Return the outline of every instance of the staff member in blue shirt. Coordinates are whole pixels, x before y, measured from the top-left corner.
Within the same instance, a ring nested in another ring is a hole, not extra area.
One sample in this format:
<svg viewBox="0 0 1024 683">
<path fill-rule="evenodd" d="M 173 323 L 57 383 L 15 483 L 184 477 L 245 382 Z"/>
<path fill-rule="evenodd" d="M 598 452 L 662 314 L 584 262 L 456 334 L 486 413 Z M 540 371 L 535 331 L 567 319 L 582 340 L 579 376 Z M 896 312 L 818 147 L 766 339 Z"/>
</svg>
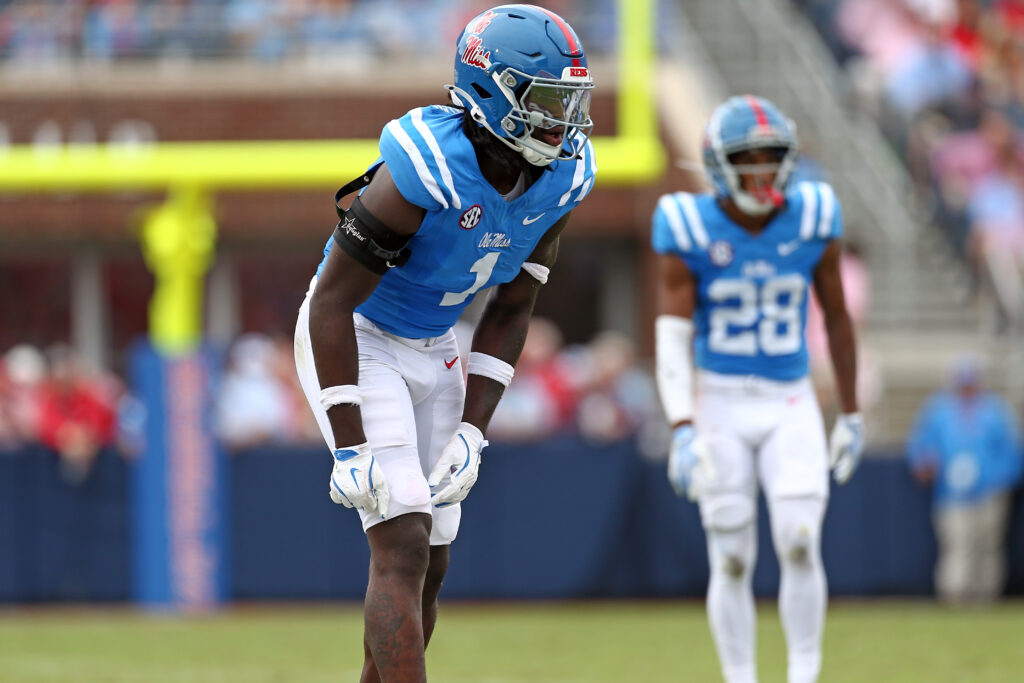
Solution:
<svg viewBox="0 0 1024 683">
<path fill-rule="evenodd" d="M 1013 489 L 1020 480 L 1024 461 L 1018 423 L 1010 405 L 998 395 L 982 389 L 980 361 L 971 355 L 955 360 L 950 388 L 936 393 L 920 409 L 907 443 L 909 463 L 914 476 L 921 484 L 933 486 L 934 522 L 939 551 L 935 575 L 936 591 L 941 599 L 955 603 L 990 601 L 998 597 L 1003 587 L 1006 569 L 1006 533 Z"/>
</svg>

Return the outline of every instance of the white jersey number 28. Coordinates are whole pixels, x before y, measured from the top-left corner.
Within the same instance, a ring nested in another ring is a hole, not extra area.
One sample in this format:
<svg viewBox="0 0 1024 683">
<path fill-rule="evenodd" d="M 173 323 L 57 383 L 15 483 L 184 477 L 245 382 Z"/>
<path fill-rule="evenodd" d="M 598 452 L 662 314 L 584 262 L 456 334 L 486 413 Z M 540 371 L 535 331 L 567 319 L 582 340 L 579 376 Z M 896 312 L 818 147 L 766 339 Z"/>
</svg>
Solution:
<svg viewBox="0 0 1024 683">
<path fill-rule="evenodd" d="M 732 355 L 753 356 L 760 351 L 767 355 L 783 355 L 797 352 L 801 348 L 802 338 L 801 312 L 806 286 L 806 280 L 799 274 L 789 274 L 765 281 L 760 287 L 754 281 L 742 279 L 717 279 L 708 287 L 708 297 L 714 305 L 710 315 L 709 349 L 714 352 Z M 750 328 L 731 333 L 736 328 Z"/>
</svg>

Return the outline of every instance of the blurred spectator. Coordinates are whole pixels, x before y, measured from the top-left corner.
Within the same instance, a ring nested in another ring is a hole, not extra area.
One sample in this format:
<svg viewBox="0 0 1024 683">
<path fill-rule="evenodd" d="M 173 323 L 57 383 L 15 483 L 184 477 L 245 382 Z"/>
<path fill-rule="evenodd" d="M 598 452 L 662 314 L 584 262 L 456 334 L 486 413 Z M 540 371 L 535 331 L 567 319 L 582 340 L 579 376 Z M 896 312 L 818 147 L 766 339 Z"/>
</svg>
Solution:
<svg viewBox="0 0 1024 683">
<path fill-rule="evenodd" d="M 97 2 L 88 10 L 82 32 L 82 47 L 84 56 L 95 59 L 108 60 L 119 58 L 140 56 L 148 39 L 148 29 L 136 3 L 132 0 L 107 0 L 103 2 Z"/>
<path fill-rule="evenodd" d="M 913 475 L 921 484 L 933 487 L 933 518 L 939 549 L 935 578 L 936 591 L 943 600 L 955 603 L 991 601 L 1001 593 L 1006 571 L 1006 533 L 1012 490 L 1020 480 L 1023 460 L 1018 424 L 1010 406 L 1000 396 L 982 390 L 980 361 L 974 356 L 963 356 L 953 366 L 951 387 L 930 397 L 919 412 L 907 444 L 909 462 Z"/>
<path fill-rule="evenodd" d="M 946 133 L 933 143 L 930 153 L 929 172 L 937 186 L 938 198 L 942 202 L 941 212 L 951 220 L 964 214 L 972 195 L 981 181 L 996 171 L 998 160 L 1008 155 L 1015 155 L 1024 161 L 1024 144 L 1010 119 L 999 108 L 987 107 L 980 112 L 979 124 L 976 129 Z M 966 252 L 968 239 L 965 216 L 963 235 L 957 231 L 952 235 L 954 243 Z"/>
<path fill-rule="evenodd" d="M 112 381 L 87 372 L 74 350 L 65 345 L 57 345 L 48 350 L 49 375 L 40 390 L 38 436 L 39 441 L 55 451 L 59 455 L 62 473 L 70 483 L 79 483 L 87 477 L 100 449 L 114 443 L 116 426 L 115 393 Z"/>
<path fill-rule="evenodd" d="M 590 343 L 586 352 L 586 380 L 578 406 L 577 419 L 580 434 L 586 440 L 598 443 L 610 442 L 637 435 L 653 421 L 664 423 L 653 378 L 637 366 L 635 346 L 631 339 L 620 333 L 608 331 L 600 334 Z"/>
<path fill-rule="evenodd" d="M 1016 142 L 1012 138 L 1009 143 L 997 149 L 994 167 L 974 188 L 970 195 L 966 209 L 969 227 L 968 240 L 968 253 L 977 273 L 985 274 L 993 287 L 1000 310 L 1002 327 L 1019 320 L 1024 312 L 1024 168 Z"/>
<path fill-rule="evenodd" d="M 14 448 L 36 440 L 39 424 L 41 386 L 46 374 L 46 364 L 42 353 L 34 347 L 26 344 L 22 344 L 11 348 L 4 356 L 0 365 L 0 448 Z"/>
<path fill-rule="evenodd" d="M 563 341 L 561 332 L 553 322 L 542 317 L 534 316 L 530 321 L 527 336 L 511 383 L 504 393 L 494 413 L 488 429 L 488 436 L 496 440 L 509 441 L 527 441 L 538 440 L 569 428 L 574 424 L 577 398 L 578 375 L 562 353 Z"/>
<path fill-rule="evenodd" d="M 889 73 L 885 83 L 885 92 L 888 103 L 908 121 L 916 114 L 927 107 L 958 99 L 966 95 L 972 83 L 971 71 L 962 54 L 946 40 L 941 26 L 928 23 L 922 31 L 922 36 Z"/>
<path fill-rule="evenodd" d="M 216 400 L 215 432 L 229 449 L 235 450 L 270 442 L 289 441 L 289 398 L 275 367 L 278 357 L 274 343 L 264 335 L 251 333 L 242 336 L 236 340 L 229 352 L 228 362 Z"/>
<path fill-rule="evenodd" d="M 320 443 L 323 437 L 314 414 L 309 409 L 295 369 L 293 341 L 288 335 L 278 334 L 271 338 L 274 351 L 271 367 L 271 372 L 279 386 L 283 400 L 283 430 L 279 440 L 290 442 L 311 442 Z"/>
</svg>

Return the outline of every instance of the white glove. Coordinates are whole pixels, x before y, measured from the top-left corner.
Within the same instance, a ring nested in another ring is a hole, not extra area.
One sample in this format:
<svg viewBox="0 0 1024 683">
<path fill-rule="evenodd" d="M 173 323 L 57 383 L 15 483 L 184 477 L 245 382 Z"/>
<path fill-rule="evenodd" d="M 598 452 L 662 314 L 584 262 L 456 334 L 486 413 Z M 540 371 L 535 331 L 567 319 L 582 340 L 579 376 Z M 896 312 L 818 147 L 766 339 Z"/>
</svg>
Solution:
<svg viewBox="0 0 1024 683">
<path fill-rule="evenodd" d="M 863 425 L 860 413 L 840 414 L 832 430 L 829 447 L 829 458 L 834 480 L 839 484 L 844 484 L 848 481 L 859 464 L 862 456 L 864 444 L 863 439 Z"/>
<path fill-rule="evenodd" d="M 693 425 L 685 424 L 674 429 L 669 455 L 668 468 L 668 478 L 677 496 L 685 495 L 691 500 L 698 500 L 701 485 L 714 476 L 713 466 L 710 460 L 710 453 L 705 443 L 698 435 Z"/>
<path fill-rule="evenodd" d="M 350 508 L 357 508 L 372 512 L 377 511 L 382 517 L 386 517 L 390 496 L 385 477 L 381 468 L 376 464 L 368 443 L 364 443 L 353 447 L 334 449 L 333 454 L 335 460 L 330 482 L 330 496 L 334 503 Z"/>
<path fill-rule="evenodd" d="M 443 507 L 462 501 L 477 480 L 482 450 L 488 443 L 479 429 L 470 423 L 462 422 L 442 452 L 429 477 L 428 483 L 432 490 L 439 485 L 445 477 L 450 475 L 450 480 L 448 484 L 431 495 L 434 507 Z"/>
</svg>

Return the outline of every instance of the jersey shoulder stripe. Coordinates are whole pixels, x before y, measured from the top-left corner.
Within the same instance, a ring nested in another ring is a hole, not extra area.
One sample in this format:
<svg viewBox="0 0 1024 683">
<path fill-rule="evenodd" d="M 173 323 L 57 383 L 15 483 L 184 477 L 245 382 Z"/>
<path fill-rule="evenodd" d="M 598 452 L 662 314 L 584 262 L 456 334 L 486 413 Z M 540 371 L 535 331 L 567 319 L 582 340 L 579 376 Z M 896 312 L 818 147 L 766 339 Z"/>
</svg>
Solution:
<svg viewBox="0 0 1024 683">
<path fill-rule="evenodd" d="M 678 193 L 677 195 L 695 244 L 702 249 L 706 249 L 710 242 L 706 228 L 694 195 L 687 193 Z"/>
<path fill-rule="evenodd" d="M 420 134 L 427 145 L 432 155 L 441 176 L 443 187 L 448 190 L 452 205 L 456 209 L 462 208 L 461 200 L 455 188 L 455 184 L 445 156 L 439 146 L 436 138 L 424 122 L 422 109 L 414 109 L 409 113 L 414 127 Z"/>
<path fill-rule="evenodd" d="M 575 163 L 571 182 L 568 190 L 559 199 L 558 206 L 564 206 L 570 201 L 575 191 L 580 190 L 573 199 L 573 203 L 579 203 L 589 192 L 592 187 L 597 168 L 595 156 L 592 144 L 588 138 L 584 143 L 579 137 L 575 142 L 575 149 L 579 156 Z"/>
<path fill-rule="evenodd" d="M 812 183 L 800 183 L 797 188 L 802 200 L 802 206 L 799 235 L 802 240 L 807 241 L 811 240 L 814 236 L 815 232 L 815 222 L 817 215 L 818 193 Z"/>
<path fill-rule="evenodd" d="M 461 199 L 458 195 L 445 152 L 445 142 L 462 124 L 457 115 L 428 112 L 425 118 L 424 107 L 412 110 L 401 118 L 390 121 L 385 127 L 380 140 L 380 152 L 399 190 L 407 200 L 428 210 L 446 209 L 450 207 L 461 208 Z"/>
<path fill-rule="evenodd" d="M 836 202 L 835 194 L 830 185 L 823 183 L 818 183 L 817 188 L 821 204 L 820 217 L 818 231 L 818 237 L 821 239 L 828 239 L 832 233 L 832 223 L 835 212 Z"/>
<path fill-rule="evenodd" d="M 675 245 L 680 251 L 687 252 L 692 251 L 693 243 L 688 233 L 682 211 L 677 198 L 680 193 L 663 195 L 658 202 L 658 210 L 655 217 L 655 227 L 656 233 L 659 220 L 658 212 L 663 217 L 669 228 L 674 239 Z"/>
<path fill-rule="evenodd" d="M 799 238 L 805 241 L 825 241 L 839 238 L 843 235 L 841 207 L 833 189 L 827 182 L 800 182 L 789 193 L 790 201 L 797 200 L 800 204 L 800 219 Z"/>
</svg>

